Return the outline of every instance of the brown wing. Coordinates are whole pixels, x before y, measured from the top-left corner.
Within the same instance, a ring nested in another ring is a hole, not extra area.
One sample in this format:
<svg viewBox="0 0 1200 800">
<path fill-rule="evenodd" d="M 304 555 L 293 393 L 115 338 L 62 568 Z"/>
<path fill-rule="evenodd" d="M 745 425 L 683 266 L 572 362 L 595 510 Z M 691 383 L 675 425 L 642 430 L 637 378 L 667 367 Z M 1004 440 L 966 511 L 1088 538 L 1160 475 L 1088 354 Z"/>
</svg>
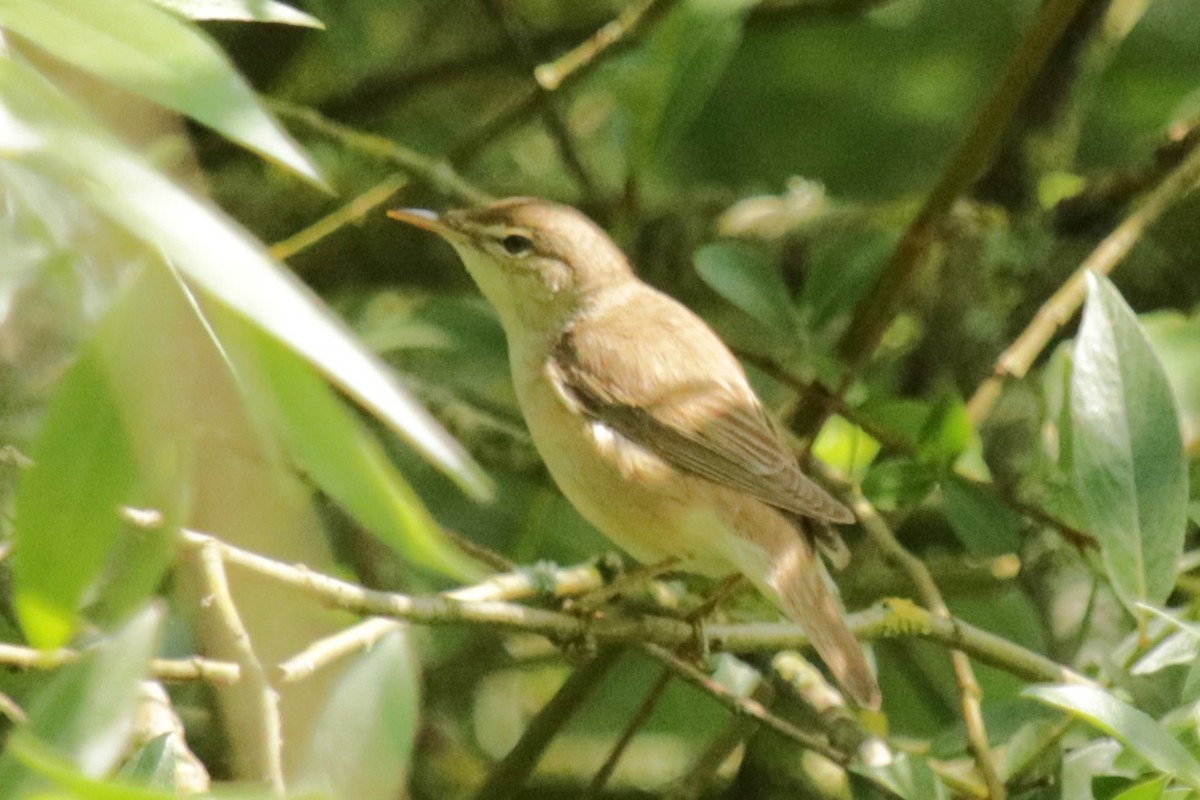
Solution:
<svg viewBox="0 0 1200 800">
<path fill-rule="evenodd" d="M 720 484 L 742 490 L 773 506 L 792 513 L 835 522 L 854 522 L 852 513 L 799 471 L 795 458 L 765 414 L 735 357 L 699 318 L 671 298 L 641 285 L 589 307 L 558 342 L 551 356 L 551 370 L 561 389 L 593 418 L 677 467 Z"/>
</svg>

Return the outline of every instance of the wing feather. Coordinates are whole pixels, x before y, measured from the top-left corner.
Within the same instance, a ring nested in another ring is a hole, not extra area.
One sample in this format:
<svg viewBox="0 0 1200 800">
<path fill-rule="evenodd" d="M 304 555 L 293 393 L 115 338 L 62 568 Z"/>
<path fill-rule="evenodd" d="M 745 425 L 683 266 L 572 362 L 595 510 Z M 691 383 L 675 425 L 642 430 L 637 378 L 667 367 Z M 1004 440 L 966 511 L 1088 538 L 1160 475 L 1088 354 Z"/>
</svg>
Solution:
<svg viewBox="0 0 1200 800">
<path fill-rule="evenodd" d="M 834 522 L 853 522 L 853 514 L 800 471 L 794 456 L 770 421 L 749 384 L 738 361 L 699 318 L 667 296 L 642 285 L 618 302 L 590 306 L 559 340 L 551 354 L 550 372 L 564 393 L 571 397 L 589 416 L 676 466 L 719 484 L 742 490 L 770 505 L 792 513 Z M 647 336 L 645 320 L 657 322 L 657 328 Z"/>
</svg>

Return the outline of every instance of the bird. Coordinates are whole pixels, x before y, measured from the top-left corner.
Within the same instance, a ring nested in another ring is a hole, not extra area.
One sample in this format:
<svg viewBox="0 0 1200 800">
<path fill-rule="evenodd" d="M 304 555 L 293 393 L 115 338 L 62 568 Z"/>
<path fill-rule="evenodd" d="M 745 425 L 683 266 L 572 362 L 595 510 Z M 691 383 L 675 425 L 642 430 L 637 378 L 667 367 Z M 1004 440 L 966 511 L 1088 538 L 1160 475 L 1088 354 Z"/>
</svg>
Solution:
<svg viewBox="0 0 1200 800">
<path fill-rule="evenodd" d="M 649 565 L 675 559 L 679 570 L 718 578 L 739 573 L 788 617 L 798 623 L 841 687 L 860 707 L 879 708 L 882 694 L 862 648 L 847 626 L 840 601 L 821 557 L 822 550 L 843 561 L 849 554 L 829 523 L 854 523 L 854 513 L 801 471 L 795 456 L 755 393 L 738 359 L 700 317 L 675 299 L 639 280 L 624 253 L 599 226 L 574 207 L 536 198 L 514 197 L 477 207 L 437 212 L 421 209 L 389 210 L 391 218 L 437 234 L 451 245 L 497 315 L 505 331 L 514 390 L 537 451 L 561 492 L 591 524 L 634 558 Z"/>
</svg>

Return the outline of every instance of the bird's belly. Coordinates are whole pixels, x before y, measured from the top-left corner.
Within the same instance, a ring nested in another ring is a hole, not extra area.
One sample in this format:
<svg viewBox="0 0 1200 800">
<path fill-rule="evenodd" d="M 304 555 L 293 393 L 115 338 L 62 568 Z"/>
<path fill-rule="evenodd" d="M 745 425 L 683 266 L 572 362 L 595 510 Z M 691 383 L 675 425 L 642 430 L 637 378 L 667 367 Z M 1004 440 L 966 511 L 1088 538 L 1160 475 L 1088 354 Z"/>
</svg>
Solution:
<svg viewBox="0 0 1200 800">
<path fill-rule="evenodd" d="M 726 527 L 710 512 L 699 479 L 684 476 L 659 457 L 573 409 L 546 382 L 536 380 L 518 384 L 518 395 L 533 441 L 557 485 L 578 511 L 605 535 L 639 561 L 650 564 L 671 557 L 680 559 L 687 570 L 719 576 L 732 570 L 727 560 L 720 556 L 728 533 Z"/>
</svg>

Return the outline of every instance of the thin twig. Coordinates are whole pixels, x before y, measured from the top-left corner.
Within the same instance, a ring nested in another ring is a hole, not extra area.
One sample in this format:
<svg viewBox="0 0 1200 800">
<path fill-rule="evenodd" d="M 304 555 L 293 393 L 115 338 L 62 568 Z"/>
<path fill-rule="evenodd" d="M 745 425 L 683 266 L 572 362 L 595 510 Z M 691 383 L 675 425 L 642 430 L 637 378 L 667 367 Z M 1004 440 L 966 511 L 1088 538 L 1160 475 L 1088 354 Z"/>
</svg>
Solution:
<svg viewBox="0 0 1200 800">
<path fill-rule="evenodd" d="M 213 542 L 226 562 L 306 593 L 327 605 L 362 614 L 391 617 L 419 624 L 438 625 L 479 625 L 536 633 L 562 641 L 590 639 L 600 644 L 648 642 L 674 649 L 694 639 L 695 628 L 685 620 L 656 616 L 627 617 L 616 615 L 583 618 L 570 614 L 497 601 L 474 602 L 458 600 L 445 595 L 415 596 L 371 590 L 315 572 L 301 566 L 292 566 L 248 552 L 190 530 L 182 535 L 192 548 L 205 541 Z M 893 599 L 847 617 L 849 626 L 860 639 L 918 637 L 964 651 L 986 663 L 1030 681 L 1091 683 L 1085 678 L 1039 654 L 954 618 L 941 618 L 902 600 Z M 705 631 L 711 649 L 742 653 L 808 648 L 810 644 L 799 625 L 791 623 L 706 624 Z"/>
<path fill-rule="evenodd" d="M 238 682 L 241 673 L 236 663 L 197 657 L 182 659 L 152 659 L 149 669 L 149 676 L 158 680 L 178 681 L 199 680 L 218 685 L 231 685 Z M 66 648 L 48 651 L 0 642 L 0 665 L 13 668 L 53 671 L 77 662 L 83 654 L 79 651 Z"/>
<path fill-rule="evenodd" d="M 387 201 L 409 181 L 404 175 L 397 174 L 390 176 L 324 217 L 270 247 L 271 256 L 279 260 L 285 260 L 317 243 L 347 225 L 359 222 L 369 213 Z"/>
<path fill-rule="evenodd" d="M 538 100 L 544 124 L 555 142 L 563 163 L 587 196 L 596 195 L 596 185 L 583 162 L 567 126 L 551 94 L 547 92 L 539 92 Z M 516 48 L 527 69 L 534 70 L 537 66 L 537 58 L 529 34 L 508 7 L 506 0 L 485 0 L 485 7 L 500 26 L 509 42 Z"/>
<path fill-rule="evenodd" d="M 282 759 L 282 730 L 278 704 L 278 697 L 254 651 L 252 643 L 229 590 L 222 553 L 214 540 L 209 540 L 196 547 L 200 565 L 200 574 L 206 601 L 223 633 L 223 638 L 239 666 L 246 690 L 255 700 L 258 709 L 250 717 L 259 729 L 245 740 L 252 745 L 251 758 L 260 778 L 276 792 L 282 794 L 284 790 Z"/>
<path fill-rule="evenodd" d="M 680 678 L 700 688 L 737 715 L 748 718 L 809 750 L 816 752 L 843 766 L 849 763 L 851 756 L 832 747 L 827 740 L 804 731 L 787 721 L 773 714 L 760 703 L 752 698 L 738 696 L 689 663 L 681 659 L 669 650 L 653 644 L 644 644 L 643 649 Z"/>
<path fill-rule="evenodd" d="M 314 109 L 277 100 L 269 100 L 268 105 L 277 116 L 302 123 L 314 131 L 330 138 L 356 152 L 375 157 L 395 165 L 416 179 L 442 194 L 471 205 L 485 204 L 495 199 L 461 177 L 447 161 L 431 157 L 400 145 L 382 136 L 364 132 L 331 120 Z"/>
<path fill-rule="evenodd" d="M 909 576 L 924 604 L 937 617 L 948 620 L 951 616 L 938 588 L 924 563 L 904 548 L 871 504 L 861 493 L 856 491 L 853 498 L 852 509 L 860 522 L 887 559 Z M 961 693 L 961 704 L 968 742 L 988 789 L 991 800 L 1003 800 L 1008 795 L 993 759 L 981 708 L 982 692 L 966 653 L 958 649 L 952 649 L 951 658 Z"/>
<path fill-rule="evenodd" d="M 680 0 L 637 0 L 625 8 L 615 19 L 603 26 L 585 41 L 554 61 L 540 66 L 534 70 L 535 84 L 514 98 L 492 119 L 454 148 L 449 158 L 451 162 L 461 164 L 530 116 L 537 109 L 542 93 L 562 90 L 586 76 L 602 62 L 602 57 L 614 50 L 615 46 L 631 39 L 644 28 L 674 6 Z"/>
<path fill-rule="evenodd" d="M 621 654 L 620 648 L 610 648 L 601 652 L 589 663 L 575 670 L 554 696 L 531 721 L 518 742 L 490 773 L 475 800 L 501 800 L 516 794 L 536 766 L 547 746 L 614 666 Z"/>
<path fill-rule="evenodd" d="M 936 226 L 992 160 L 1022 100 L 1026 96 L 1048 57 L 1086 0 L 1049 0 L 1042 5 L 986 101 L 977 112 L 969 131 L 882 269 L 872 289 L 858 306 L 838 345 L 838 353 L 847 365 L 837 395 L 843 396 L 882 339 L 936 236 Z"/>
<path fill-rule="evenodd" d="M 1160 218 L 1168 209 L 1196 188 L 1200 180 L 1200 138 L 1193 142 L 1191 151 L 1137 207 L 1093 250 L 1072 275 L 1037 312 L 1033 320 L 997 360 L 993 374 L 976 391 L 968 404 L 968 414 L 976 426 L 987 418 L 1007 378 L 1021 379 L 1058 330 L 1072 318 L 1086 297 L 1086 276 L 1090 272 L 1106 276 L 1128 255 L 1150 225 Z"/>
<path fill-rule="evenodd" d="M 628 720 L 621 734 L 611 749 L 605 761 L 594 775 L 582 797 L 586 798 L 592 797 L 601 792 L 614 772 L 621 758 L 637 733 L 649 720 L 671 681 L 673 675 L 668 669 L 664 668 L 655 682 L 646 694 L 638 708 Z"/>
</svg>

